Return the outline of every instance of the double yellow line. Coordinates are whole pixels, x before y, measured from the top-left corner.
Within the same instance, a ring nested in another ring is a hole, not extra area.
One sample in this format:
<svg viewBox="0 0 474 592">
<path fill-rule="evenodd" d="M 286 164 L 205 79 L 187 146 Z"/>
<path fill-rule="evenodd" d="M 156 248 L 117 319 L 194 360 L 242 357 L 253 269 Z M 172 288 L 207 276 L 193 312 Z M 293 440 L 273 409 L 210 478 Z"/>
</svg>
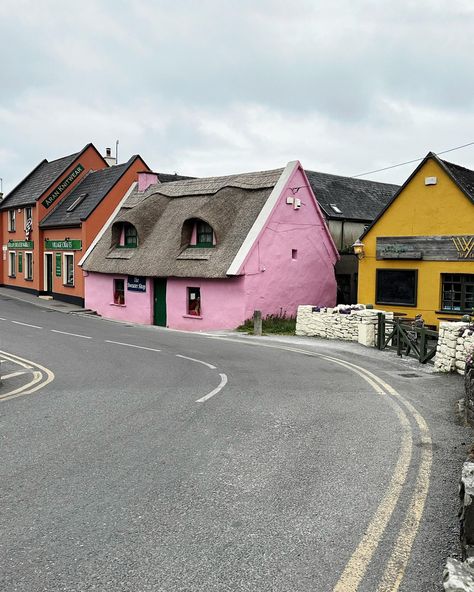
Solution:
<svg viewBox="0 0 474 592">
<path fill-rule="evenodd" d="M 254 342 L 246 342 L 247 344 L 275 349 L 280 349 L 323 359 L 346 368 L 358 375 L 369 384 L 376 393 L 384 398 L 394 411 L 401 426 L 401 443 L 398 459 L 386 490 L 361 540 L 353 553 L 334 587 L 332 592 L 357 592 L 383 536 L 401 496 L 412 460 L 413 448 L 413 430 L 408 416 L 414 420 L 420 433 L 421 445 L 421 452 L 414 489 L 404 515 L 403 521 L 391 551 L 383 574 L 375 592 L 397 592 L 403 579 L 420 523 L 428 493 L 432 462 L 432 441 L 427 423 L 415 407 L 386 382 L 365 368 L 336 357 L 298 348 Z M 242 339 L 218 338 L 224 340 L 245 343 Z"/>
<path fill-rule="evenodd" d="M 14 363 L 32 373 L 32 379 L 27 383 L 11 391 L 4 393 L 0 393 L 0 402 L 24 395 L 31 394 L 46 386 L 48 384 L 53 381 L 55 377 L 53 372 L 45 367 L 37 363 L 4 351 L 0 351 L 0 355 L 5 359 Z"/>
</svg>

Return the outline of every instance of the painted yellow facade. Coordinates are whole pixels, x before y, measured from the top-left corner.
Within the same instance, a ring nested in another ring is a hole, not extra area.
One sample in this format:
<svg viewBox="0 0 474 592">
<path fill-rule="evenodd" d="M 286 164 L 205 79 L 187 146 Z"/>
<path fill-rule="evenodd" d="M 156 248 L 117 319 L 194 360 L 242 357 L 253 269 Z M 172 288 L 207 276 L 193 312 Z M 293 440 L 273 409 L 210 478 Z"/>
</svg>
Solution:
<svg viewBox="0 0 474 592">
<path fill-rule="evenodd" d="M 376 259 L 376 237 L 427 237 L 438 236 L 472 238 L 471 246 L 474 246 L 474 203 L 462 190 L 436 158 L 428 156 L 418 169 L 402 188 L 399 194 L 387 209 L 362 238 L 365 255 L 359 262 L 358 295 L 358 302 L 377 304 L 376 291 L 377 269 L 417 270 L 417 284 L 416 305 L 412 306 L 379 304 L 379 308 L 404 313 L 411 318 L 420 312 L 427 324 L 437 325 L 440 318 L 451 318 L 458 321 L 462 313 L 455 314 L 451 311 L 441 311 L 442 299 L 442 274 L 474 274 L 474 247 L 468 257 L 453 261 L 429 261 L 421 259 Z M 425 177 L 436 177 L 436 185 L 425 185 Z"/>
</svg>

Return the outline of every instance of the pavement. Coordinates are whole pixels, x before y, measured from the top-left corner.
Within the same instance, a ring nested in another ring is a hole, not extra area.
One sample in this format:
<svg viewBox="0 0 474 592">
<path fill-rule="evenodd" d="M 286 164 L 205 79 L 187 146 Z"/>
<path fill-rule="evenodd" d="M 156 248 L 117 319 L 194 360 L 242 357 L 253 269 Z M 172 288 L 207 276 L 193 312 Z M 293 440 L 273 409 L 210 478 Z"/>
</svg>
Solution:
<svg viewBox="0 0 474 592">
<path fill-rule="evenodd" d="M 0 287 L 0 296 L 7 299 L 8 298 L 21 301 L 39 307 L 60 312 L 69 313 L 80 313 L 86 311 L 83 307 L 54 299 L 50 300 L 43 299 L 36 295 L 6 287 Z"/>
<path fill-rule="evenodd" d="M 462 394 L 462 377 L 434 373 L 429 366 L 355 344 L 298 337 L 255 337 L 228 332 L 193 334 L 154 327 L 108 322 L 95 316 L 57 313 L 72 312 L 49 301 L 36 306 L 0 289 L 0 349 L 45 373 L 34 392 L 30 386 L 16 397 L 0 401 L 2 511 L 0 515 L 0 589 L 19 592 L 103 590 L 111 591 L 216 592 L 225 591 L 330 592 L 395 590 L 393 582 L 398 580 L 400 592 L 442 591 L 442 571 L 448 555 L 458 556 L 457 483 L 472 431 L 461 423 L 456 405 Z M 6 382 L 0 389 L 0 397 L 16 386 Z"/>
</svg>

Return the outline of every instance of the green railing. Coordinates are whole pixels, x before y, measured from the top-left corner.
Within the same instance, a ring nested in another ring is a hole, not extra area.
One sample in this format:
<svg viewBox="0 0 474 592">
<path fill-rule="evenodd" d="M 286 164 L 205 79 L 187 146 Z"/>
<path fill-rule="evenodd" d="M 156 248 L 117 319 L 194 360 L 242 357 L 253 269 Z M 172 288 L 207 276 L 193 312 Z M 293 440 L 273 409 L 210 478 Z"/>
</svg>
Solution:
<svg viewBox="0 0 474 592">
<path fill-rule="evenodd" d="M 376 347 L 380 350 L 389 348 L 397 351 L 397 355 L 402 356 L 409 356 L 417 359 L 420 363 L 424 364 L 433 359 L 436 353 L 439 333 L 432 329 L 425 327 L 418 327 L 407 321 L 397 317 L 392 320 L 387 320 L 384 314 L 378 312 L 378 318 L 376 340 Z"/>
</svg>

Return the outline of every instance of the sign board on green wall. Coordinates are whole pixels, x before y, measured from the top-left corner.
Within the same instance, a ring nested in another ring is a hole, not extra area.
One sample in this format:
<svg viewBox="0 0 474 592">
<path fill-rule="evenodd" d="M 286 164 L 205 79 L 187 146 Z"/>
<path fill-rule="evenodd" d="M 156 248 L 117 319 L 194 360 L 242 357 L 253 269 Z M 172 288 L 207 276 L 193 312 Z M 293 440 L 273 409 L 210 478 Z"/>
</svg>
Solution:
<svg viewBox="0 0 474 592">
<path fill-rule="evenodd" d="M 74 239 L 72 240 L 45 240 L 45 249 L 50 250 L 82 250 L 82 240 Z"/>
<path fill-rule="evenodd" d="M 16 240 L 9 240 L 8 243 L 8 249 L 33 249 L 34 247 L 34 241 Z"/>
<path fill-rule="evenodd" d="M 61 277 L 62 273 L 61 257 L 61 253 L 56 253 L 55 258 L 55 269 L 56 277 Z"/>
<path fill-rule="evenodd" d="M 42 205 L 46 208 L 49 208 L 52 203 L 69 187 L 85 168 L 79 163 L 62 182 L 56 186 L 54 190 L 42 201 Z"/>
</svg>

